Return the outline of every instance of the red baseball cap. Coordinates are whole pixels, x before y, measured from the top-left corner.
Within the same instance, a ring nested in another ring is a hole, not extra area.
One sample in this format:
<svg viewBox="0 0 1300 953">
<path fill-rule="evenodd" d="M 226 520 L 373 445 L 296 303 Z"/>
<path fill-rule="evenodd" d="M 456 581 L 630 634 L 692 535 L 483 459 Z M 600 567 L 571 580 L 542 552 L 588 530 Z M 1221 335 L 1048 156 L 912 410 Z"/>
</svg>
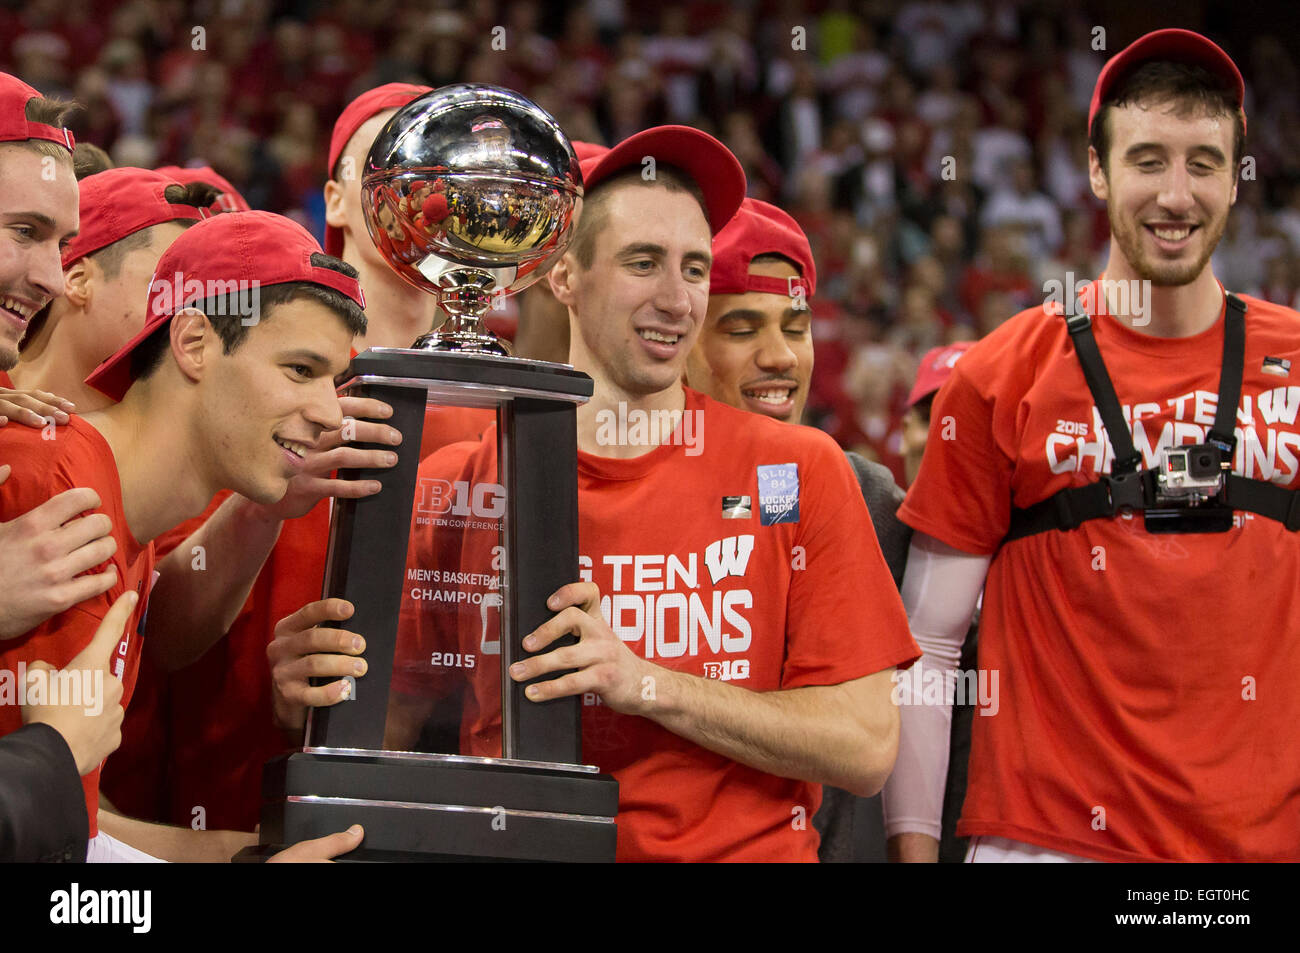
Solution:
<svg viewBox="0 0 1300 953">
<path fill-rule="evenodd" d="M 130 354 L 178 311 L 212 296 L 294 282 L 308 282 L 334 289 L 364 308 L 364 298 L 357 280 L 336 271 L 310 263 L 311 254 L 322 252 L 315 239 L 300 225 L 285 217 L 262 211 L 216 215 L 198 223 L 178 237 L 161 257 L 149 287 L 144 328 L 86 378 L 85 383 L 119 402 L 132 383 Z"/>
<path fill-rule="evenodd" d="M 0 142 L 11 142 L 38 139 L 54 142 L 63 146 L 71 153 L 75 145 L 75 140 L 70 130 L 27 120 L 25 112 L 26 105 L 31 99 L 43 97 L 40 92 L 12 75 L 0 71 Z"/>
<path fill-rule="evenodd" d="M 585 178 L 586 170 L 594 166 L 594 160 L 602 156 L 610 150 L 602 145 L 576 140 L 571 140 L 571 144 L 578 159 Z"/>
<path fill-rule="evenodd" d="M 713 239 L 713 261 L 710 278 L 710 294 L 741 294 L 751 291 L 793 296 L 795 287 L 802 287 L 805 297 L 810 300 L 815 290 L 816 272 L 810 245 L 803 231 L 794 219 L 776 206 L 756 199 L 746 198 L 733 218 Z M 772 253 L 783 255 L 797 265 L 800 277 L 787 280 L 749 274 L 749 267 L 754 257 Z"/>
<path fill-rule="evenodd" d="M 936 393 L 952 374 L 955 364 L 975 342 L 965 341 L 931 349 L 925 353 L 921 360 L 916 381 L 907 401 L 907 407 L 911 407 L 926 397 Z"/>
<path fill-rule="evenodd" d="M 1222 78 L 1232 87 L 1236 106 L 1242 108 L 1244 101 L 1244 81 L 1236 65 L 1224 50 L 1203 35 L 1186 29 L 1170 28 L 1147 33 L 1111 58 L 1102 69 L 1095 86 L 1089 110 L 1088 127 L 1090 131 L 1102 103 L 1110 92 L 1129 70 L 1143 62 L 1155 60 L 1178 62 L 1199 66 Z"/>
<path fill-rule="evenodd" d="M 712 234 L 716 235 L 734 215 L 745 196 L 747 183 L 741 164 L 725 145 L 709 134 L 687 126 L 667 125 L 652 128 L 636 133 L 604 152 L 594 152 L 580 164 L 587 194 L 602 181 L 625 168 L 642 167 L 644 158 L 653 157 L 656 163 L 674 166 L 683 170 L 695 181 L 702 191 Z M 584 143 L 586 149 L 600 149 Z"/>
<path fill-rule="evenodd" d="M 74 262 L 148 227 L 180 219 L 197 220 L 209 214 L 208 210 L 184 204 L 172 204 L 164 197 L 165 190 L 180 183 L 158 172 L 132 167 L 121 167 L 104 171 L 87 177 L 79 182 L 80 231 L 71 241 L 62 254 L 62 264 L 65 269 Z"/>
<path fill-rule="evenodd" d="M 419 97 L 432 91 L 434 87 L 402 83 L 389 83 L 364 92 L 346 106 L 334 125 L 330 141 L 327 174 L 333 177 L 336 164 L 350 139 L 365 122 L 384 110 L 399 108 Z M 336 257 L 341 257 L 344 245 L 342 231 L 335 227 L 326 225 L 325 234 L 325 252 Z"/>
<path fill-rule="evenodd" d="M 164 166 L 154 170 L 183 184 L 202 182 L 220 189 L 222 194 L 212 205 L 213 212 L 242 212 L 251 210 L 251 206 L 227 179 L 208 166 L 194 167 Z"/>
</svg>

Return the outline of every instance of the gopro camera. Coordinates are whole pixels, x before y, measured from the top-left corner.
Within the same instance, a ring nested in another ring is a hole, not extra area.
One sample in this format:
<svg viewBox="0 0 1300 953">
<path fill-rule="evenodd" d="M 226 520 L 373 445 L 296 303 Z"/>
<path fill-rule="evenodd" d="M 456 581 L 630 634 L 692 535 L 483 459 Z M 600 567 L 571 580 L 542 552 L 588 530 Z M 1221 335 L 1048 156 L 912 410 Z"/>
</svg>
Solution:
<svg viewBox="0 0 1300 953">
<path fill-rule="evenodd" d="M 1220 447 L 1212 444 L 1198 444 L 1163 449 L 1156 476 L 1154 506 L 1144 509 L 1144 518 L 1147 530 L 1153 533 L 1189 533 L 1224 532 L 1231 529 L 1233 509 L 1223 502 L 1224 474 L 1227 465 Z"/>
</svg>

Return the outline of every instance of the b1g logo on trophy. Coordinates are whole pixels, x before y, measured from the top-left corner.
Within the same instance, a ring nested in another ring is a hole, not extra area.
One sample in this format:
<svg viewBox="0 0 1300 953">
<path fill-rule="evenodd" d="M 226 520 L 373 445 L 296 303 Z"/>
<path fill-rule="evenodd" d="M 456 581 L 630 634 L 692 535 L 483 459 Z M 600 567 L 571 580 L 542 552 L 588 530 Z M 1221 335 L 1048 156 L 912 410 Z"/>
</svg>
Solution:
<svg viewBox="0 0 1300 953">
<path fill-rule="evenodd" d="M 534 704 L 507 675 L 509 664 L 527 655 L 520 640 L 551 616 L 544 603 L 552 592 L 577 579 L 576 407 L 592 395 L 592 379 L 566 365 L 515 359 L 482 322 L 491 309 L 542 277 L 568 246 L 582 201 L 581 173 L 571 145 L 549 114 L 512 90 L 460 84 L 433 91 L 400 109 L 379 134 L 362 169 L 362 194 L 368 228 L 379 252 L 405 280 L 435 295 L 449 319 L 406 349 L 372 348 L 354 358 L 340 392 L 379 399 L 394 407 L 390 424 L 403 432 L 398 464 L 389 470 L 353 472 L 384 486 L 373 498 L 334 501 L 324 596 L 347 598 L 357 609 L 345 627 L 366 636 L 368 670 L 351 701 L 311 712 L 304 748 L 267 764 L 260 852 L 362 823 L 367 833 L 360 859 L 451 859 L 614 860 L 617 783 L 581 761 L 580 707 L 576 697 Z"/>
</svg>

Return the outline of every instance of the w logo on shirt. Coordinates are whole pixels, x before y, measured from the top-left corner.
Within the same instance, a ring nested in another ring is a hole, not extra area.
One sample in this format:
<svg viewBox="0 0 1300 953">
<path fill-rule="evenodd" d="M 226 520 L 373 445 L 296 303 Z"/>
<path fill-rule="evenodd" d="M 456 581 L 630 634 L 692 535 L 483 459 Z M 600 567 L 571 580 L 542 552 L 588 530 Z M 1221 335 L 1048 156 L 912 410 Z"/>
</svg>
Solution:
<svg viewBox="0 0 1300 953">
<path fill-rule="evenodd" d="M 716 585 L 724 576 L 744 576 L 754 544 L 754 536 L 751 534 L 733 537 L 728 537 L 710 544 L 705 550 L 705 563 L 709 571 L 712 583 Z"/>
</svg>

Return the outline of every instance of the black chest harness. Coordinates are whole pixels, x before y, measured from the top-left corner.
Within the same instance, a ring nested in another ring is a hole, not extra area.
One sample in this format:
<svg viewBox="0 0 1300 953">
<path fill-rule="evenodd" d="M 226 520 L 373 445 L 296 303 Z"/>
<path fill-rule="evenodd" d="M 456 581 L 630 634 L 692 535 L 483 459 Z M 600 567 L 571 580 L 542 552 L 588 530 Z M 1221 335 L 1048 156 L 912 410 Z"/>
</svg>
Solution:
<svg viewBox="0 0 1300 953">
<path fill-rule="evenodd" d="M 1204 444 L 1192 448 L 1218 454 L 1223 473 L 1222 490 L 1215 498 L 1193 505 L 1172 505 L 1161 493 L 1157 469 L 1137 469 L 1144 460 L 1134 445 L 1118 399 L 1093 334 L 1091 317 L 1086 313 L 1065 316 L 1066 325 L 1113 452 L 1112 472 L 1087 486 L 1067 488 L 1025 509 L 1013 508 L 1006 542 L 1050 530 L 1072 530 L 1088 519 L 1111 518 L 1124 511 L 1143 511 L 1146 530 L 1153 533 L 1189 533 L 1224 532 L 1232 527 L 1234 509 L 1247 511 L 1278 521 L 1291 531 L 1300 530 L 1300 494 L 1266 481 L 1241 477 L 1229 472 L 1236 448 L 1234 425 L 1243 379 L 1245 351 L 1245 304 L 1230 292 L 1227 299 L 1219 395 L 1214 422 Z"/>
</svg>

